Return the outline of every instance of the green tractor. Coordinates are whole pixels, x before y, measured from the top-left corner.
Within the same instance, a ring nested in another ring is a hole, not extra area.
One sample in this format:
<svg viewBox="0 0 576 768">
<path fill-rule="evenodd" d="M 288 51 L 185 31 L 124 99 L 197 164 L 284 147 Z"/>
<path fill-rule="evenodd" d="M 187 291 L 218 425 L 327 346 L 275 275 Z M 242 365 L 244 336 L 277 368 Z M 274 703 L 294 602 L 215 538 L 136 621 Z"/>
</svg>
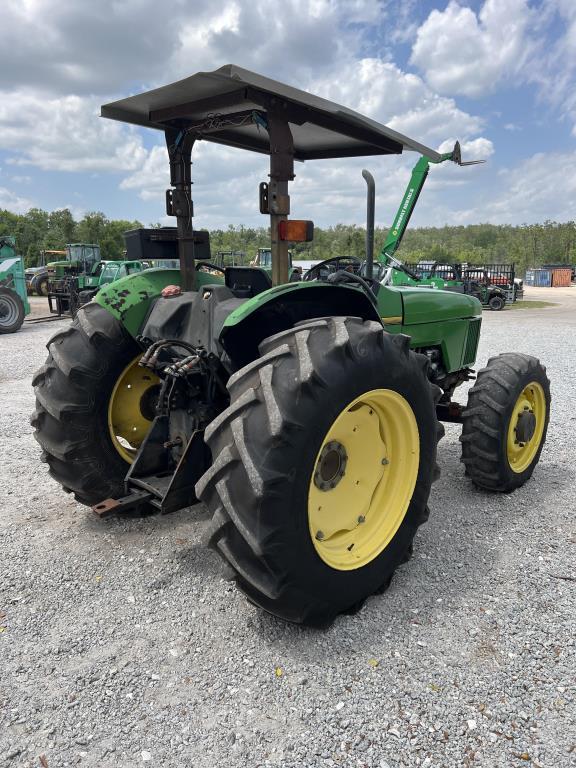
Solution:
<svg viewBox="0 0 576 768">
<path fill-rule="evenodd" d="M 66 259 L 47 263 L 48 290 L 46 294 L 48 298 L 50 312 L 58 315 L 67 314 L 74 315 L 79 305 L 78 300 L 80 291 L 89 289 L 97 286 L 104 263 L 100 257 L 100 248 L 98 244 L 72 243 L 66 245 Z"/>
<path fill-rule="evenodd" d="M 25 271 L 25 275 L 27 291 L 29 295 L 47 296 L 49 292 L 49 285 L 48 264 L 55 261 L 54 257 L 67 257 L 67 250 L 46 250 L 40 251 L 37 267 L 27 267 Z"/>
<path fill-rule="evenodd" d="M 24 273 L 24 265 L 22 257 L 16 254 L 15 243 L 15 238 L 11 236 L 0 235 L 0 334 L 14 333 L 19 330 L 23 323 L 25 316 L 30 313 L 30 307 L 27 296 L 26 283 Z"/>
<path fill-rule="evenodd" d="M 290 219 L 289 183 L 294 177 L 294 161 L 399 153 L 414 149 L 432 162 L 461 161 L 457 150 L 445 156 L 347 108 L 231 65 L 102 107 L 103 116 L 165 132 L 172 185 L 166 196 L 168 214 L 176 217 L 180 270 L 151 269 L 110 284 L 79 312 L 72 325 L 50 339 L 48 359 L 33 379 L 38 404 L 31 421 L 52 476 L 79 501 L 103 516 L 140 510 L 167 513 L 204 501 L 211 515 L 205 539 L 225 561 L 247 600 L 282 619 L 314 626 L 327 626 L 338 614 L 357 610 L 368 596 L 386 589 L 396 568 L 410 557 L 417 528 L 428 519 L 431 484 L 438 478 L 437 444 L 444 432 L 442 421 L 462 423 L 462 458 L 471 481 L 483 489 L 509 493 L 530 479 L 545 442 L 551 396 L 545 370 L 536 358 L 518 353 L 500 354 L 478 373 L 465 408 L 452 399 L 457 386 L 472 379 L 480 331 L 482 307 L 474 297 L 430 288 L 382 285 L 373 275 L 370 234 L 364 275 L 343 268 L 320 280 L 314 268 L 300 282 L 289 282 L 289 244 L 311 240 L 312 223 Z M 272 274 L 254 266 L 225 267 L 219 280 L 197 262 L 209 254 L 208 234 L 192 230 L 191 150 L 200 139 L 270 155 L 270 179 L 260 185 L 260 211 L 270 216 Z"/>
<path fill-rule="evenodd" d="M 48 297 L 50 312 L 58 315 L 69 314 L 74 317 L 80 307 L 90 301 L 102 287 L 131 274 L 142 271 L 147 265 L 138 259 L 126 260 L 100 260 L 100 247 L 96 244 L 74 243 L 66 245 L 66 260 L 48 263 L 46 271 L 48 282 L 48 289 L 46 293 Z"/>
</svg>

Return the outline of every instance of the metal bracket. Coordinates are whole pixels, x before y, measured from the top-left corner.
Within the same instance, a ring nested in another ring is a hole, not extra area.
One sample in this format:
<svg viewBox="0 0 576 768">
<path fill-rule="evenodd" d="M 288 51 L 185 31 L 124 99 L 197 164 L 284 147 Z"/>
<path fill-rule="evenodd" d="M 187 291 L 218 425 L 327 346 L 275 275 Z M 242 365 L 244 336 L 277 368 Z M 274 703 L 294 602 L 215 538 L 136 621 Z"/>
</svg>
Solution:
<svg viewBox="0 0 576 768">
<path fill-rule="evenodd" d="M 259 186 L 259 208 L 261 214 L 270 214 L 269 205 L 269 186 L 267 182 L 261 182 Z"/>
<path fill-rule="evenodd" d="M 101 518 L 112 514 L 125 512 L 140 507 L 149 507 L 165 514 L 178 510 L 196 503 L 195 484 L 209 465 L 209 454 L 203 438 L 203 431 L 197 430 L 190 437 L 176 467 L 174 468 L 169 447 L 169 418 L 163 415 L 155 418 L 154 422 L 125 478 L 125 496 L 115 499 L 106 499 L 91 508 Z"/>
<path fill-rule="evenodd" d="M 166 189 L 166 215 L 176 217 L 190 215 L 192 218 L 194 215 L 193 202 L 184 190 L 172 189 Z"/>
</svg>

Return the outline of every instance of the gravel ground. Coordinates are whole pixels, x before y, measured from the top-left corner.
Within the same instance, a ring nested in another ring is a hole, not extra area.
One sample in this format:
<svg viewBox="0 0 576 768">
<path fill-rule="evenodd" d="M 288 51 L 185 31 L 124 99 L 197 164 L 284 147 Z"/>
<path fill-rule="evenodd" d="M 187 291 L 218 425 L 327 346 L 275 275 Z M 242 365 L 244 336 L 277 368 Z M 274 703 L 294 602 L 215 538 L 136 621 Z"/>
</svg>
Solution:
<svg viewBox="0 0 576 768">
<path fill-rule="evenodd" d="M 44 361 L 46 340 L 65 322 L 28 326 L 16 335 L 0 337 L 0 432 L 2 441 L 0 543 L 0 766 L 197 766 L 352 766 L 356 768 L 541 766 L 556 768 L 576 765 L 575 662 L 576 608 L 574 499 L 576 455 L 574 410 L 576 289 L 552 294 L 561 306 L 542 310 L 486 313 L 479 359 L 483 365 L 491 353 L 509 350 L 535 353 L 546 363 L 553 388 L 553 411 L 546 450 L 531 482 L 511 496 L 494 496 L 472 489 L 459 462 L 458 427 L 449 424 L 440 451 L 443 476 L 433 490 L 430 522 L 418 533 L 413 560 L 400 568 L 388 593 L 369 600 L 360 614 L 340 618 L 329 631 L 315 632 L 284 624 L 252 608 L 221 575 L 219 560 L 201 545 L 207 514 L 199 507 L 162 518 L 98 520 L 59 489 L 40 462 L 28 419 L 33 407 L 30 375 Z"/>
</svg>

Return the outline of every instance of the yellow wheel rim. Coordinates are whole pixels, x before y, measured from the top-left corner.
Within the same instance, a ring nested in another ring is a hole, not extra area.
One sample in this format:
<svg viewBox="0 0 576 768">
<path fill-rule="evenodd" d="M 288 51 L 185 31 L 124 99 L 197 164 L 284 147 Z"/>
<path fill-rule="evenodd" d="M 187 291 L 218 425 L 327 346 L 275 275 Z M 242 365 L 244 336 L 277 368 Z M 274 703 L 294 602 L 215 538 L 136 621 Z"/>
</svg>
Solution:
<svg viewBox="0 0 576 768">
<path fill-rule="evenodd" d="M 341 412 L 330 428 L 317 455 L 309 486 L 308 503 L 309 531 L 317 553 L 326 564 L 337 570 L 350 570 L 363 567 L 377 557 L 390 543 L 404 519 L 412 497 L 418 474 L 420 441 L 416 418 L 410 405 L 400 394 L 387 388 L 367 392 L 354 400 Z"/>
<path fill-rule="evenodd" d="M 142 355 L 138 355 L 122 372 L 115 385 L 110 398 L 108 410 L 108 426 L 113 445 L 122 458 L 129 463 L 133 461 L 137 451 L 143 441 L 151 426 L 154 415 L 154 395 L 160 383 L 159 379 L 154 373 L 137 365 Z"/>
<path fill-rule="evenodd" d="M 546 397 L 542 386 L 536 382 L 531 382 L 521 392 L 515 404 L 509 423 L 507 435 L 507 457 L 510 468 L 516 473 L 522 473 L 528 468 L 534 459 L 541 444 L 546 420 Z"/>
</svg>

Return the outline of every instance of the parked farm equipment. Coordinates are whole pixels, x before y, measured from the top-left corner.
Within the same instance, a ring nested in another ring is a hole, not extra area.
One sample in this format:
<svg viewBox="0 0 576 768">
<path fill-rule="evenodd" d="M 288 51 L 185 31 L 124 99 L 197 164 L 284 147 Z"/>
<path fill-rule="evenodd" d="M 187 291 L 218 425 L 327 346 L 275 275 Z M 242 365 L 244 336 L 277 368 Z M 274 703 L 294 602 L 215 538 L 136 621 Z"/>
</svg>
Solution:
<svg viewBox="0 0 576 768">
<path fill-rule="evenodd" d="M 15 238 L 11 236 L 0 235 L 0 334 L 14 333 L 22 326 L 25 316 L 30 313 L 30 306 L 28 301 L 24 273 L 24 265 L 22 257 L 16 255 Z"/>
<path fill-rule="evenodd" d="M 549 414 L 549 383 L 540 361 L 530 355 L 507 353 L 491 358 L 470 391 L 467 408 L 452 399 L 458 385 L 473 379 L 481 322 L 481 305 L 473 296 L 429 288 L 381 285 L 372 275 L 370 253 L 365 276 L 341 268 L 325 277 L 318 268 L 306 281 L 289 282 L 289 244 L 311 239 L 312 222 L 290 219 L 289 183 L 294 177 L 294 161 L 399 153 L 409 149 L 423 154 L 421 166 L 446 161 L 462 164 L 458 147 L 444 155 L 346 108 L 231 65 L 102 107 L 103 116 L 164 131 L 168 152 L 172 187 L 167 193 L 167 213 L 176 217 L 180 270 L 148 270 L 104 286 L 68 328 L 51 339 L 48 359 L 34 378 L 37 402 L 32 424 L 53 478 L 101 516 L 138 509 L 171 512 L 203 500 L 212 514 L 206 539 L 227 563 L 248 600 L 285 620 L 323 626 L 339 614 L 356 610 L 369 595 L 386 589 L 396 568 L 410 557 L 416 530 L 427 520 L 430 485 L 438 477 L 437 444 L 444 432 L 442 420 L 462 423 L 462 459 L 471 480 L 481 488 L 509 493 L 531 477 L 545 440 Z M 198 267 L 198 258 L 210 261 L 208 236 L 192 230 L 191 151 L 200 139 L 270 155 L 270 179 L 260 185 L 260 211 L 270 216 L 272 275 L 257 267 L 225 267 L 220 281 Z M 408 269 L 388 253 L 398 269 Z"/>
<path fill-rule="evenodd" d="M 47 264 L 46 273 L 49 281 L 47 293 L 50 312 L 59 316 L 68 314 L 74 317 L 80 307 L 90 301 L 103 286 L 129 275 L 141 271 L 150 265 L 138 259 L 112 260 L 101 260 L 99 246 L 95 244 L 74 243 L 67 245 L 64 252 L 66 259 Z"/>
<path fill-rule="evenodd" d="M 523 282 L 515 277 L 514 264 L 498 265 L 474 265 L 455 263 L 451 264 L 434 262 L 420 262 L 416 264 L 407 264 L 413 274 L 411 276 L 395 268 L 389 280 L 392 285 L 432 285 L 438 288 L 469 294 L 476 297 L 482 305 L 494 310 L 500 310 L 523 296 Z"/>
<path fill-rule="evenodd" d="M 29 294 L 35 294 L 41 296 L 47 296 L 49 291 L 49 280 L 48 267 L 51 258 L 54 263 L 54 257 L 67 257 L 67 250 L 41 250 L 37 267 L 26 267 L 25 272 L 26 286 Z"/>
</svg>

